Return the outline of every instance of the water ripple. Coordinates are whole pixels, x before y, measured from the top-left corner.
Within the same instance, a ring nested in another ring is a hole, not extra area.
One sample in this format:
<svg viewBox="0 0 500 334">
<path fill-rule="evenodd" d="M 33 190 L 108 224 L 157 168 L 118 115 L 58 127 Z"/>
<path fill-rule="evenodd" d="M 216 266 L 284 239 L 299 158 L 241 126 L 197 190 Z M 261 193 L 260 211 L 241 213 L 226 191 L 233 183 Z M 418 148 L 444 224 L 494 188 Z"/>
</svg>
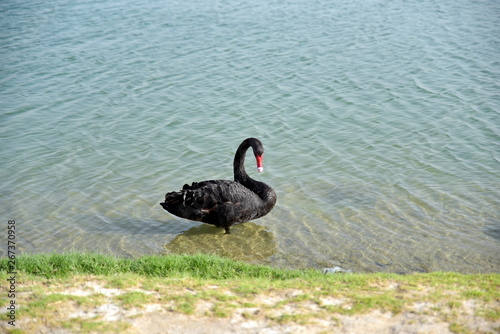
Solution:
<svg viewBox="0 0 500 334">
<path fill-rule="evenodd" d="M 398 1 L 378 3 L 359 1 L 303 1 L 285 4 L 278 1 L 240 1 L 147 3 L 131 0 L 124 2 L 66 2 L 0 3 L 0 56 L 2 60 L 0 84 L 0 150 L 4 164 L 0 172 L 0 209 L 10 218 L 20 222 L 20 249 L 24 252 L 87 250 L 130 256 L 194 249 L 216 235 L 199 237 L 199 231 L 210 231 L 210 227 L 168 216 L 158 204 L 166 191 L 179 189 L 184 183 L 205 179 L 232 178 L 232 156 L 243 137 L 258 136 L 266 146 L 266 173 L 253 176 L 272 185 L 278 193 L 279 203 L 271 214 L 240 229 L 256 235 L 254 242 L 241 244 L 239 258 L 282 266 L 303 267 L 339 266 L 359 271 L 400 272 L 446 270 L 466 272 L 496 272 L 500 269 L 498 235 L 500 199 L 498 98 L 500 70 L 498 59 L 500 6 L 494 1 Z M 225 255 L 232 241 L 217 243 Z M 272 253 L 254 251 L 268 242 Z"/>
</svg>

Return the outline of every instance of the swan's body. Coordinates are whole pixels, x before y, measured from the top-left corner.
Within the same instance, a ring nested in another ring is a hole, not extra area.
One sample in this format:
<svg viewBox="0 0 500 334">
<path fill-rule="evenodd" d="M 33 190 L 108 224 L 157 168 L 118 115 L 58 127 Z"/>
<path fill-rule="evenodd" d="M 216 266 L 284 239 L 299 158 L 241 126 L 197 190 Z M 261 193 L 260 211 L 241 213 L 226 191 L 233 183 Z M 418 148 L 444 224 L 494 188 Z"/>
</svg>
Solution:
<svg viewBox="0 0 500 334">
<path fill-rule="evenodd" d="M 212 180 L 192 183 L 192 185 L 185 184 L 180 191 L 166 193 L 164 202 L 160 203 L 165 210 L 181 218 L 208 223 L 220 228 L 224 228 L 227 234 L 232 225 L 243 223 L 263 216 L 270 212 L 274 206 L 277 198 L 274 190 L 264 183 L 254 180 L 245 172 L 244 163 L 246 151 L 252 146 L 257 162 L 258 171 L 263 171 L 262 162 L 264 150 L 260 140 L 253 138 L 248 138 L 241 143 L 234 157 L 234 181 L 226 180 Z"/>
</svg>

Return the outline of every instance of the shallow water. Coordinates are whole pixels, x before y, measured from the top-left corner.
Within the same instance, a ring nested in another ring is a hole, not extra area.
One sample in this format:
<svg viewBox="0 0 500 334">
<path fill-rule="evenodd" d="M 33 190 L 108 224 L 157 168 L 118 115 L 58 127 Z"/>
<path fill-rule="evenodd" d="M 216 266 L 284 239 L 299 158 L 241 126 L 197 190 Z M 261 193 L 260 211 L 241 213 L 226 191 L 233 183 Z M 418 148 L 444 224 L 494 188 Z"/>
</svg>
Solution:
<svg viewBox="0 0 500 334">
<path fill-rule="evenodd" d="M 171 1 L 167 3 L 150 1 L 60 1 L 54 2 L 0 3 L 0 129 L 2 165 L 0 172 L 0 210 L 4 221 L 16 219 L 18 253 L 79 250 L 130 256 L 206 251 L 249 261 L 297 268 L 338 266 L 356 271 L 402 272 L 448 270 L 463 272 L 498 272 L 500 268 L 500 95 L 500 4 L 495 1 L 325 1 Z M 266 150 L 264 174 L 257 174 L 249 157 L 247 161 L 249 174 L 275 187 L 279 202 L 268 216 L 234 228 L 233 235 L 223 236 L 223 230 L 173 217 L 158 206 L 166 191 L 178 190 L 186 182 L 232 177 L 232 157 L 242 139 L 252 136 L 262 139 Z M 5 232 L 0 243 L 6 245 Z"/>
</svg>

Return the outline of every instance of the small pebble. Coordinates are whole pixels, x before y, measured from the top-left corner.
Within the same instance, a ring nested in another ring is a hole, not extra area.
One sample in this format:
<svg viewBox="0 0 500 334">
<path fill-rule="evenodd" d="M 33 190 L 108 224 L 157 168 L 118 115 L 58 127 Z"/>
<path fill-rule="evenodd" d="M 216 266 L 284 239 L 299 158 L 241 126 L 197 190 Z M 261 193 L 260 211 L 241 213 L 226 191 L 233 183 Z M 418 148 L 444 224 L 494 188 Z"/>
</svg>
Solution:
<svg viewBox="0 0 500 334">
<path fill-rule="evenodd" d="M 335 268 L 324 268 L 322 272 L 325 274 L 330 274 L 347 273 L 352 273 L 352 271 L 350 270 L 346 270 L 342 268 L 338 267 L 333 267 Z"/>
</svg>

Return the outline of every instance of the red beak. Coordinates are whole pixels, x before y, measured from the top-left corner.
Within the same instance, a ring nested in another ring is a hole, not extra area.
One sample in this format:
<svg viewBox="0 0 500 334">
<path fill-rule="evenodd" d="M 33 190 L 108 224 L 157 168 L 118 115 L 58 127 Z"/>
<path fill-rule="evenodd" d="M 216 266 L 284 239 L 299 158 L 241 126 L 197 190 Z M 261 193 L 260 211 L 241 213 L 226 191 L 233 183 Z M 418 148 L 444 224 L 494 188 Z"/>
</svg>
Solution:
<svg viewBox="0 0 500 334">
<path fill-rule="evenodd" d="M 263 156 L 256 156 L 257 168 L 258 171 L 261 172 L 263 171 Z"/>
</svg>

